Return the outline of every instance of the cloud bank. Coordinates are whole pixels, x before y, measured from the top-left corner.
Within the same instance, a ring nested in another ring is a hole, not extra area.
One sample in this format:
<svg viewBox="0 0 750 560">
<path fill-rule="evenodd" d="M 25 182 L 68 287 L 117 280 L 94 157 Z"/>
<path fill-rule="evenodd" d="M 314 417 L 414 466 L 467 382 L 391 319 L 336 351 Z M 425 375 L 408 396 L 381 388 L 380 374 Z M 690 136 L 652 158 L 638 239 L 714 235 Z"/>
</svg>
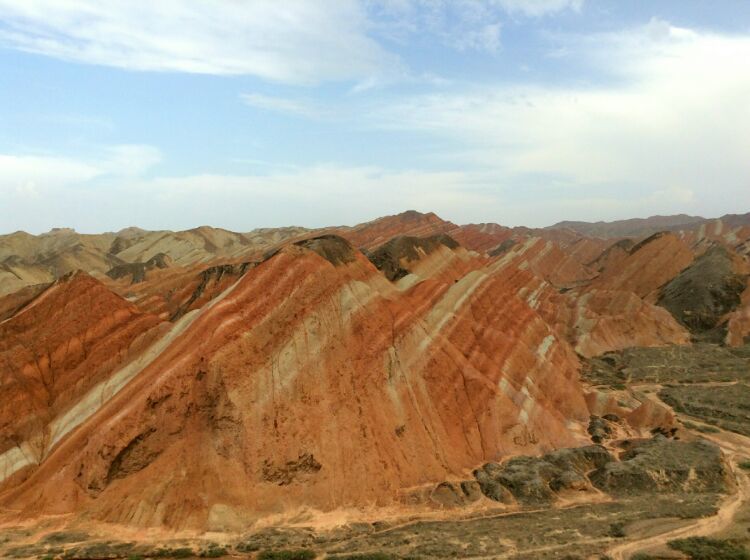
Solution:
<svg viewBox="0 0 750 560">
<path fill-rule="evenodd" d="M 400 61 L 367 35 L 367 15 L 363 6 L 353 0 L 337 0 L 333 2 L 258 0 L 239 2 L 232 0 L 184 0 L 178 1 L 94 0 L 0 0 L 0 43 L 13 48 L 66 60 L 143 71 L 161 71 L 224 75 L 252 75 L 274 81 L 290 83 L 317 83 L 328 80 L 356 80 L 400 71 Z"/>
</svg>

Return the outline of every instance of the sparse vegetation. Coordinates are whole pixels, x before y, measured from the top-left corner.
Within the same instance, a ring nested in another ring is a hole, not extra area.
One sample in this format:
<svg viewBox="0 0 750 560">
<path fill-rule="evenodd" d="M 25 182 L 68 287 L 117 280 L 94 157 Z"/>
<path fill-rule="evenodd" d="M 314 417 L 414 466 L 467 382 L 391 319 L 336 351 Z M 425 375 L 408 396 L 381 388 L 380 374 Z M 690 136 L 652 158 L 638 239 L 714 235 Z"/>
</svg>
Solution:
<svg viewBox="0 0 750 560">
<path fill-rule="evenodd" d="M 88 534 L 83 532 L 53 532 L 44 537 L 41 542 L 54 544 L 67 543 L 74 543 L 86 541 L 90 538 Z"/>
<path fill-rule="evenodd" d="M 313 550 L 294 550 L 272 551 L 263 551 L 258 556 L 258 560 L 313 560 L 317 555 Z"/>
<path fill-rule="evenodd" d="M 188 558 L 194 556 L 195 552 L 191 548 L 183 547 L 174 549 L 164 548 L 158 549 L 148 554 L 149 557 L 160 558 Z"/>
<path fill-rule="evenodd" d="M 721 497 L 716 494 L 650 493 L 626 496 L 614 502 L 585 505 L 575 508 L 575 514 L 564 513 L 555 508 L 471 519 L 430 521 L 422 520 L 406 524 L 370 523 L 354 524 L 334 533 L 315 533 L 311 528 L 270 528 L 247 536 L 247 540 L 233 549 L 257 560 L 311 560 L 325 556 L 333 560 L 416 560 L 507 556 L 511 551 L 509 543 L 514 544 L 516 560 L 560 560 L 564 558 L 598 558 L 602 539 L 617 537 L 635 522 L 650 519 L 655 521 L 669 517 L 694 518 L 714 514 Z M 0 557 L 39 558 L 47 555 L 68 560 L 90 560 L 96 558 L 115 558 L 131 560 L 147 560 L 153 558 L 220 558 L 227 555 L 227 546 L 213 542 L 205 542 L 191 549 L 187 543 L 179 541 L 166 542 L 158 546 L 113 541 L 78 544 L 59 554 L 48 548 L 20 549 L 12 555 L 10 550 L 0 551 Z M 540 548 L 550 546 L 550 551 L 540 552 Z M 496 537 L 503 534 L 502 542 Z"/>
<path fill-rule="evenodd" d="M 714 386 L 707 386 L 694 384 L 663 388 L 659 393 L 659 397 L 677 411 L 699 419 L 704 423 L 717 426 L 713 428 L 696 426 L 696 430 L 711 433 L 719 432 L 718 428 L 750 436 L 750 416 L 747 411 L 750 406 L 750 386 L 744 383 L 737 383 L 732 385 Z"/>
<path fill-rule="evenodd" d="M 581 374 L 592 385 L 606 385 L 619 389 L 630 383 L 657 383 L 665 385 L 669 383 L 691 384 L 696 383 L 742 381 L 750 379 L 750 344 L 743 347 L 725 347 L 717 344 L 698 343 L 688 346 L 646 347 L 634 347 L 589 359 L 584 363 Z"/>
<path fill-rule="evenodd" d="M 617 538 L 621 538 L 626 536 L 624 525 L 622 522 L 615 522 L 610 525 L 609 536 Z"/>
<path fill-rule="evenodd" d="M 707 538 L 703 537 L 691 537 L 689 538 L 674 540 L 668 543 L 669 547 L 685 554 L 692 560 L 750 560 L 750 555 L 745 547 L 738 543 L 732 541 Z"/>
<path fill-rule="evenodd" d="M 260 546 L 256 543 L 249 542 L 247 543 L 242 543 L 236 544 L 234 548 L 239 552 L 247 552 L 245 553 L 254 552 L 260 550 Z"/>
<path fill-rule="evenodd" d="M 224 556 L 228 553 L 226 548 L 219 546 L 212 542 L 208 549 L 204 550 L 199 553 L 199 557 L 204 558 L 220 558 Z"/>
<path fill-rule="evenodd" d="M 688 429 L 702 433 L 720 433 L 721 430 L 713 426 L 707 425 L 700 425 L 689 421 L 684 421 L 683 426 Z"/>
<path fill-rule="evenodd" d="M 351 554 L 345 555 L 340 555 L 330 556 L 331 560 L 397 560 L 398 557 L 384 553 L 376 552 L 374 553 Z"/>
<path fill-rule="evenodd" d="M 661 288 L 657 304 L 664 307 L 695 336 L 703 340 L 722 341 L 726 333 L 726 326 L 720 324 L 723 316 L 740 305 L 742 293 L 746 286 L 745 278 L 735 272 L 731 252 L 721 245 L 712 247 L 696 258 L 693 263 L 682 271 L 668 283 Z"/>
</svg>

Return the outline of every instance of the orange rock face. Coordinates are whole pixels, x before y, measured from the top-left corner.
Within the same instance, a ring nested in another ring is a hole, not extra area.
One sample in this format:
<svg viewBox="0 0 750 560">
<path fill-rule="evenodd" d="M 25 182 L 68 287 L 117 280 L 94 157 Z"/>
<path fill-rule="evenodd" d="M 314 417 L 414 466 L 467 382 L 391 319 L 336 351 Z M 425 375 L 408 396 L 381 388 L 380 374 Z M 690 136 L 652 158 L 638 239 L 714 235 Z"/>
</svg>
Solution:
<svg viewBox="0 0 750 560">
<path fill-rule="evenodd" d="M 158 338 L 160 321 L 154 316 L 142 313 L 134 306 L 108 290 L 98 281 L 84 273 L 78 272 L 58 280 L 0 324 L 0 361 L 2 365 L 2 390 L 4 397 L 0 402 L 0 453 L 6 460 L 0 459 L 0 473 L 8 476 L 23 466 L 24 461 L 31 462 L 40 460 L 59 433 L 59 427 L 52 424 L 56 418 L 60 418 L 95 385 L 107 379 L 114 370 L 130 361 Z"/>
<path fill-rule="evenodd" d="M 497 247 L 503 242 L 514 237 L 514 233 L 513 229 L 490 223 L 491 224 L 472 224 L 461 226 L 448 232 L 457 241 L 465 248 L 477 251 L 485 252 L 489 252 Z"/>
<path fill-rule="evenodd" d="M 694 256 L 689 246 L 676 235 L 669 233 L 661 233 L 652 236 L 630 248 L 627 255 L 618 260 L 610 261 L 610 266 L 606 266 L 592 284 L 595 288 L 603 289 L 632 291 L 639 296 L 653 301 L 659 288 L 685 268 L 693 261 Z"/>
<path fill-rule="evenodd" d="M 589 289 L 584 291 L 574 301 L 567 323 L 576 351 L 587 358 L 609 351 L 622 349 L 633 346 L 660 346 L 670 344 L 687 344 L 690 340 L 690 335 L 674 318 L 667 310 L 645 301 L 632 292 L 627 291 Z"/>
<path fill-rule="evenodd" d="M 424 237 L 447 232 L 456 228 L 454 224 L 443 220 L 433 213 L 424 214 L 414 211 L 408 211 L 398 215 L 385 217 L 350 228 L 338 228 L 332 231 L 348 239 L 355 248 L 372 249 L 399 235 L 407 236 Z"/>
<path fill-rule="evenodd" d="M 498 257 L 501 264 L 512 263 L 523 269 L 528 269 L 557 288 L 568 288 L 589 282 L 595 277 L 595 273 L 559 246 L 556 242 L 538 237 L 531 237 L 515 245 L 507 252 Z"/>
</svg>

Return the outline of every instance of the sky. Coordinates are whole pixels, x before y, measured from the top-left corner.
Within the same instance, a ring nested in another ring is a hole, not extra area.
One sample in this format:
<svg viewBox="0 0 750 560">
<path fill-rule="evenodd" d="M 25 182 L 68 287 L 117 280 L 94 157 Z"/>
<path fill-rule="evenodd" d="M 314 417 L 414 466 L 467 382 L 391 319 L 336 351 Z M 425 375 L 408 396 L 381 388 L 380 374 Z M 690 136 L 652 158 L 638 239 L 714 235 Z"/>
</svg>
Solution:
<svg viewBox="0 0 750 560">
<path fill-rule="evenodd" d="M 598 221 L 681 213 L 710 217 L 750 211 L 750 2 L 743 0 L 309 0 L 0 0 L 0 233 L 22 230 L 37 234 L 55 227 L 72 227 L 82 232 L 116 231 L 127 226 L 175 230 L 207 225 L 241 231 L 264 227 L 352 224 L 411 209 L 437 214 L 456 223 L 496 222 L 506 225 L 546 226 L 562 220 Z"/>
</svg>

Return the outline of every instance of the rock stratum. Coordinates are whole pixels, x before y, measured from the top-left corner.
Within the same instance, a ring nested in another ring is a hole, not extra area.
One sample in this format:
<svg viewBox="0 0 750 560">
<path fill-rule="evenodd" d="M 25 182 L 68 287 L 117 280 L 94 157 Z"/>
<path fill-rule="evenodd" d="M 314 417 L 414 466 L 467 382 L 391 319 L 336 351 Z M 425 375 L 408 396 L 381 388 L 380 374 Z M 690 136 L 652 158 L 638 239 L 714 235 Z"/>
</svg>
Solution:
<svg viewBox="0 0 750 560">
<path fill-rule="evenodd" d="M 583 360 L 636 347 L 687 347 L 707 341 L 742 346 L 750 333 L 749 227 L 742 223 L 696 221 L 683 229 L 615 239 L 587 236 L 568 227 L 539 230 L 486 224 L 458 226 L 436 216 L 412 211 L 352 227 L 268 230 L 242 234 L 202 227 L 188 232 L 148 232 L 133 228 L 114 234 L 80 235 L 66 229 L 39 236 L 18 233 L 0 237 L 0 522 L 20 522 L 52 515 L 143 528 L 204 531 L 242 531 L 267 519 L 290 519 L 304 512 L 375 511 L 381 508 L 435 508 L 450 504 L 551 502 L 573 491 L 613 491 L 629 476 L 650 477 L 640 471 L 649 443 L 619 462 L 605 448 L 583 448 L 616 434 L 633 439 L 673 433 L 675 416 L 652 400 L 620 401 L 579 377 Z"/>
</svg>

